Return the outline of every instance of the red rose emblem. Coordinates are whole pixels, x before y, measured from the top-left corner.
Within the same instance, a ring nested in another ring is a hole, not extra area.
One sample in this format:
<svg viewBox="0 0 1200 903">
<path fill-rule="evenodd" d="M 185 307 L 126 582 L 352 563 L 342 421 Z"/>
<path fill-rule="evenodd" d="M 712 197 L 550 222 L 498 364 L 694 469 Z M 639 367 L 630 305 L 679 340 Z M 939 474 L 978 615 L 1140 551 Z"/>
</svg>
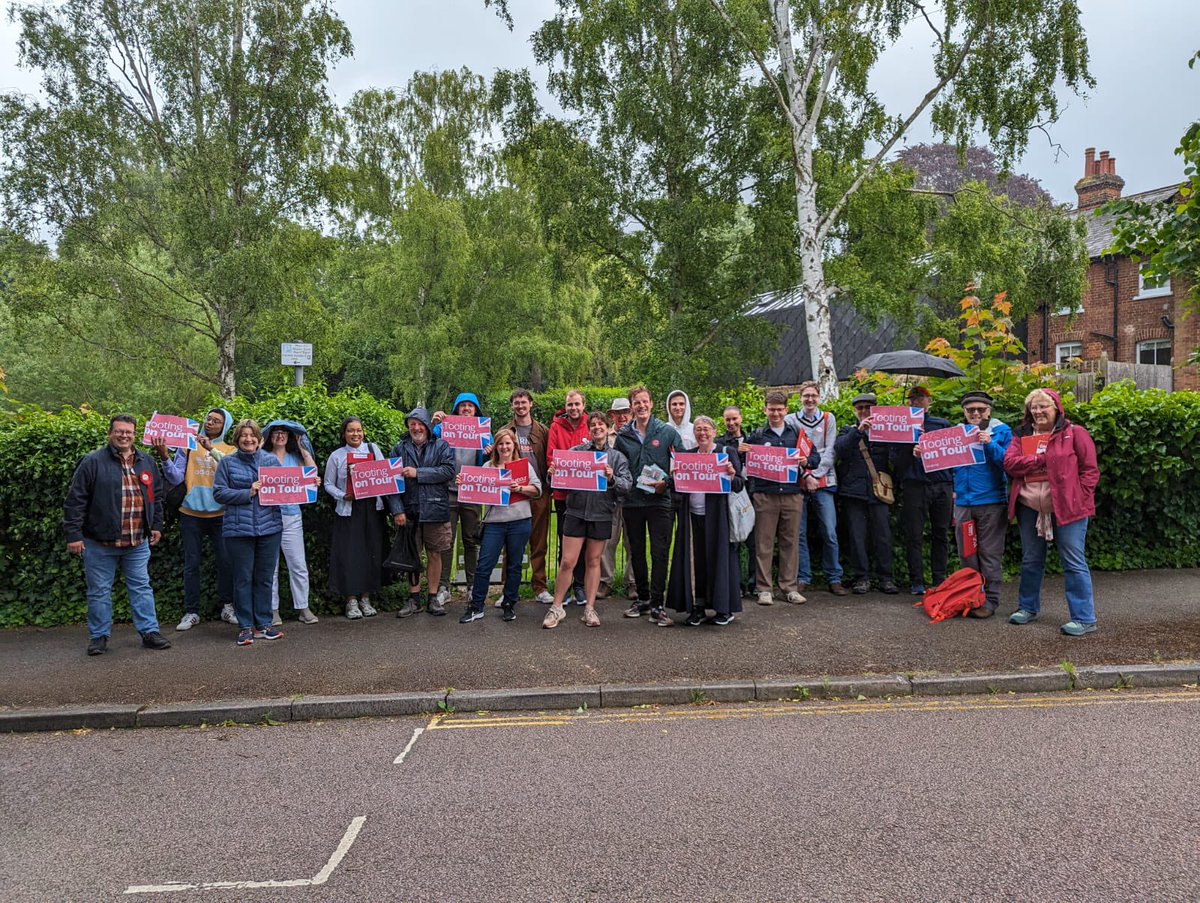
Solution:
<svg viewBox="0 0 1200 903">
<path fill-rule="evenodd" d="M 659 447 L 660 443 L 661 442 L 657 439 L 653 440 L 652 439 L 651 445 L 655 448 Z"/>
</svg>

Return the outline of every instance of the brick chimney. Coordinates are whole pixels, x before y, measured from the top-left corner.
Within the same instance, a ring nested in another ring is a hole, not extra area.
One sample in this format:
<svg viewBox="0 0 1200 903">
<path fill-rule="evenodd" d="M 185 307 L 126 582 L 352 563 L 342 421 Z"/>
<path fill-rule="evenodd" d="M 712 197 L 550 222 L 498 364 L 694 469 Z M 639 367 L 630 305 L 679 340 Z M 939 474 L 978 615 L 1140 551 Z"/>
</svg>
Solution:
<svg viewBox="0 0 1200 903">
<path fill-rule="evenodd" d="M 1124 180 L 1116 174 L 1115 157 L 1111 157 L 1109 151 L 1102 151 L 1097 160 L 1094 148 L 1086 148 L 1084 175 L 1075 185 L 1078 198 L 1078 210 L 1083 211 L 1093 209 L 1109 201 L 1120 198 Z"/>
</svg>

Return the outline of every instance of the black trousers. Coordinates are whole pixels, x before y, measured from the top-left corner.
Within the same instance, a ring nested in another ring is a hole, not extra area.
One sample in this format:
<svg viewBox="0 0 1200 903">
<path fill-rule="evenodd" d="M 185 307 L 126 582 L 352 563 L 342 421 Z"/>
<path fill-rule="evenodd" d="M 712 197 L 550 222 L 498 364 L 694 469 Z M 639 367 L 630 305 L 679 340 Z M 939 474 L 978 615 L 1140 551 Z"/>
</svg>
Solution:
<svg viewBox="0 0 1200 903">
<path fill-rule="evenodd" d="M 893 559 L 891 529 L 889 519 L 889 506 L 881 503 L 842 496 L 842 515 L 846 520 L 851 576 L 851 583 L 864 579 L 870 574 L 868 559 L 868 535 L 872 546 L 876 567 L 873 576 L 880 581 L 893 579 Z"/>
<path fill-rule="evenodd" d="M 649 602 L 656 607 L 664 606 L 667 576 L 674 517 L 674 510 L 669 507 L 636 507 L 625 503 L 623 512 L 629 543 L 629 560 L 632 565 L 640 602 Z M 651 564 L 648 576 L 646 556 L 646 542 L 647 532 L 649 536 Z"/>
<path fill-rule="evenodd" d="M 904 532 L 907 564 L 910 585 L 924 584 L 924 563 L 923 559 L 924 533 L 926 522 L 930 523 L 931 533 L 930 550 L 931 586 L 937 586 L 946 579 L 951 523 L 953 516 L 953 483 L 949 481 L 927 482 L 905 481 L 902 488 L 902 510 L 901 515 Z"/>
</svg>

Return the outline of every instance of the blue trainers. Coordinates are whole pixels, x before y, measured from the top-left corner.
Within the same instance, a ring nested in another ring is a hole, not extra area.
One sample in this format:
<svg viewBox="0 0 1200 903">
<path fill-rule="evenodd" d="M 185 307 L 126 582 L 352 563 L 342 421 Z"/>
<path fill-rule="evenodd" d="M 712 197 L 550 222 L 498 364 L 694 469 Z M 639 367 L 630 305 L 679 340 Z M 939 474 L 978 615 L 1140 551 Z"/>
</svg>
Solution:
<svg viewBox="0 0 1200 903">
<path fill-rule="evenodd" d="M 1097 630 L 1096 624 L 1084 624 L 1080 622 L 1072 620 L 1061 626 L 1060 631 L 1067 636 L 1080 637 Z"/>
<path fill-rule="evenodd" d="M 912 584 L 910 587 L 910 594 L 914 596 L 923 596 L 925 593 L 925 588 L 923 584 Z"/>
<path fill-rule="evenodd" d="M 241 646 L 245 646 L 253 644 L 253 631 L 249 628 L 243 628 L 238 632 L 237 645 Z"/>
<path fill-rule="evenodd" d="M 264 640 L 271 641 L 279 639 L 283 637 L 283 633 L 271 625 L 266 627 L 254 629 L 252 636 L 256 640 Z"/>
<path fill-rule="evenodd" d="M 1018 609 L 1009 619 L 1009 623 L 1015 625 L 1025 625 L 1036 620 L 1039 616 L 1038 614 L 1024 609 Z"/>
</svg>

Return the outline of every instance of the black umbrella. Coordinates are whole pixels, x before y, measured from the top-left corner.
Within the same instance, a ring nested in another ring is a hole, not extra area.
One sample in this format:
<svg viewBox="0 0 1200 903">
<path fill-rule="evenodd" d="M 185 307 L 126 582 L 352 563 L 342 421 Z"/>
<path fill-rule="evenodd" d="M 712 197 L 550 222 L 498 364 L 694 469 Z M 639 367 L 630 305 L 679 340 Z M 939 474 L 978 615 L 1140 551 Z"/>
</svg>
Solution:
<svg viewBox="0 0 1200 903">
<path fill-rule="evenodd" d="M 856 369 L 906 375 L 933 377 L 964 377 L 964 373 L 959 367 L 949 360 L 915 350 L 900 350 L 873 354 L 860 361 Z"/>
</svg>

